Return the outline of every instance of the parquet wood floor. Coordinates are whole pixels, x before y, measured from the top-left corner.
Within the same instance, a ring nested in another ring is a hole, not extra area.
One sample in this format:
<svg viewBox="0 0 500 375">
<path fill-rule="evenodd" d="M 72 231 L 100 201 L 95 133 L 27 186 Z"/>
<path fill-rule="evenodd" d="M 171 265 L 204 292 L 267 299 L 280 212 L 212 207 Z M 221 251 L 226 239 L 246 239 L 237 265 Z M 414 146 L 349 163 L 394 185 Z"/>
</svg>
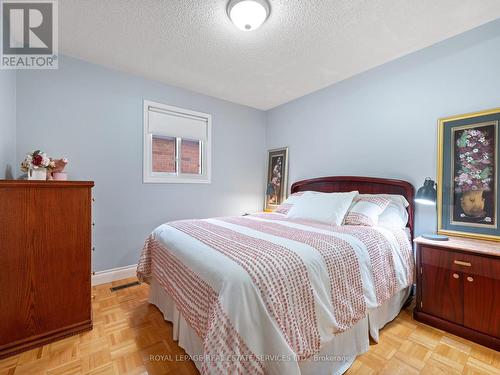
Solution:
<svg viewBox="0 0 500 375">
<path fill-rule="evenodd" d="M 110 287 L 133 281 L 136 279 L 129 279 L 94 287 L 93 311 L 94 315 L 94 330 L 16 355 L 0 361 L 0 375 L 15 375 L 100 374 L 159 374 L 186 375 L 198 373 L 192 362 L 181 359 L 185 353 L 172 339 L 172 325 L 164 321 L 161 313 L 147 302 L 148 286 L 144 284 L 115 292 L 110 291 Z M 411 308 L 402 311 L 397 318 L 382 330 L 379 344 L 373 343 L 368 352 L 358 357 L 347 374 L 466 374 L 470 375 L 483 374 L 500 374 L 500 353 L 455 336 L 414 321 L 411 316 Z M 155 354 L 170 355 L 173 361 L 151 361 L 149 356 Z"/>
</svg>

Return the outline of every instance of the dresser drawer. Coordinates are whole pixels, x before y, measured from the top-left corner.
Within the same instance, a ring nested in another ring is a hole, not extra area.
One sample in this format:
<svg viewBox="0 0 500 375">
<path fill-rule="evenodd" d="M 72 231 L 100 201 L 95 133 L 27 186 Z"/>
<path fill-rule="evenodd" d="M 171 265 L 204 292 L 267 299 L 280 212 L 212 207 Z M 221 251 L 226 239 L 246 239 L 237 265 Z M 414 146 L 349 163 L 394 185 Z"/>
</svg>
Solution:
<svg viewBox="0 0 500 375">
<path fill-rule="evenodd" d="M 475 275 L 482 276 L 498 280 L 500 280 L 500 260 L 498 259 L 491 258 L 451 251 L 444 249 L 437 249 L 426 246 L 421 246 L 421 262 L 424 264 L 446 269 L 465 273 L 468 275 Z"/>
</svg>

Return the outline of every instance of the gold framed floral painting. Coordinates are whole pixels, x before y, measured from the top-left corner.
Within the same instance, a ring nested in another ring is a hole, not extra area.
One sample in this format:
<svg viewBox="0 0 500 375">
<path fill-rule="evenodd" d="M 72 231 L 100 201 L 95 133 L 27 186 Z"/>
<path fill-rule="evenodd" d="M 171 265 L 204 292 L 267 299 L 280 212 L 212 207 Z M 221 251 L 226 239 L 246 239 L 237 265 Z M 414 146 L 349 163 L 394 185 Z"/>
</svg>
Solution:
<svg viewBox="0 0 500 375">
<path fill-rule="evenodd" d="M 500 199 L 500 194 L 498 186 L 498 178 L 500 174 L 500 166 L 498 160 L 500 147 L 499 136 L 500 108 L 486 111 L 444 118 L 439 120 L 438 133 L 438 233 L 441 234 L 500 241 L 499 210 L 498 203 Z"/>
<path fill-rule="evenodd" d="M 278 207 L 287 197 L 288 179 L 288 147 L 277 149 L 268 150 L 267 166 L 266 187 L 265 203 L 264 207 L 265 211 L 272 211 Z"/>
</svg>

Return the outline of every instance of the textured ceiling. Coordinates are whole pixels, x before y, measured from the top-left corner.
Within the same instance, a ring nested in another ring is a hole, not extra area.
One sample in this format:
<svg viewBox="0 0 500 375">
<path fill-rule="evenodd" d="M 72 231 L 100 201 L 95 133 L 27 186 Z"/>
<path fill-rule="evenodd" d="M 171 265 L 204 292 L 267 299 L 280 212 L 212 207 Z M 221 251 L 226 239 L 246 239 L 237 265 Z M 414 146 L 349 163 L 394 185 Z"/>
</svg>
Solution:
<svg viewBox="0 0 500 375">
<path fill-rule="evenodd" d="M 209 95 L 265 110 L 309 93 L 406 54 L 420 49 L 500 17 L 500 0 L 270 0 L 271 12 L 269 19 L 258 30 L 251 32 L 239 31 L 226 16 L 226 0 L 61 0 L 60 5 L 60 39 L 62 53 L 89 61 Z"/>
</svg>

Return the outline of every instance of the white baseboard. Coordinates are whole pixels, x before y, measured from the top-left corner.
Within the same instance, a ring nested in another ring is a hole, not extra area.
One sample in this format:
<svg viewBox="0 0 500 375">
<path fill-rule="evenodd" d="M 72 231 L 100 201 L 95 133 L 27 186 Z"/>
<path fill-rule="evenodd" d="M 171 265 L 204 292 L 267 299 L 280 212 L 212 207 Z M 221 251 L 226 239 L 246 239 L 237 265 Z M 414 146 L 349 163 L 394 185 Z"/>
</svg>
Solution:
<svg viewBox="0 0 500 375">
<path fill-rule="evenodd" d="M 137 263 L 132 265 L 96 272 L 92 277 L 92 286 L 103 284 L 111 282 L 118 280 L 132 277 L 136 276 Z"/>
</svg>

